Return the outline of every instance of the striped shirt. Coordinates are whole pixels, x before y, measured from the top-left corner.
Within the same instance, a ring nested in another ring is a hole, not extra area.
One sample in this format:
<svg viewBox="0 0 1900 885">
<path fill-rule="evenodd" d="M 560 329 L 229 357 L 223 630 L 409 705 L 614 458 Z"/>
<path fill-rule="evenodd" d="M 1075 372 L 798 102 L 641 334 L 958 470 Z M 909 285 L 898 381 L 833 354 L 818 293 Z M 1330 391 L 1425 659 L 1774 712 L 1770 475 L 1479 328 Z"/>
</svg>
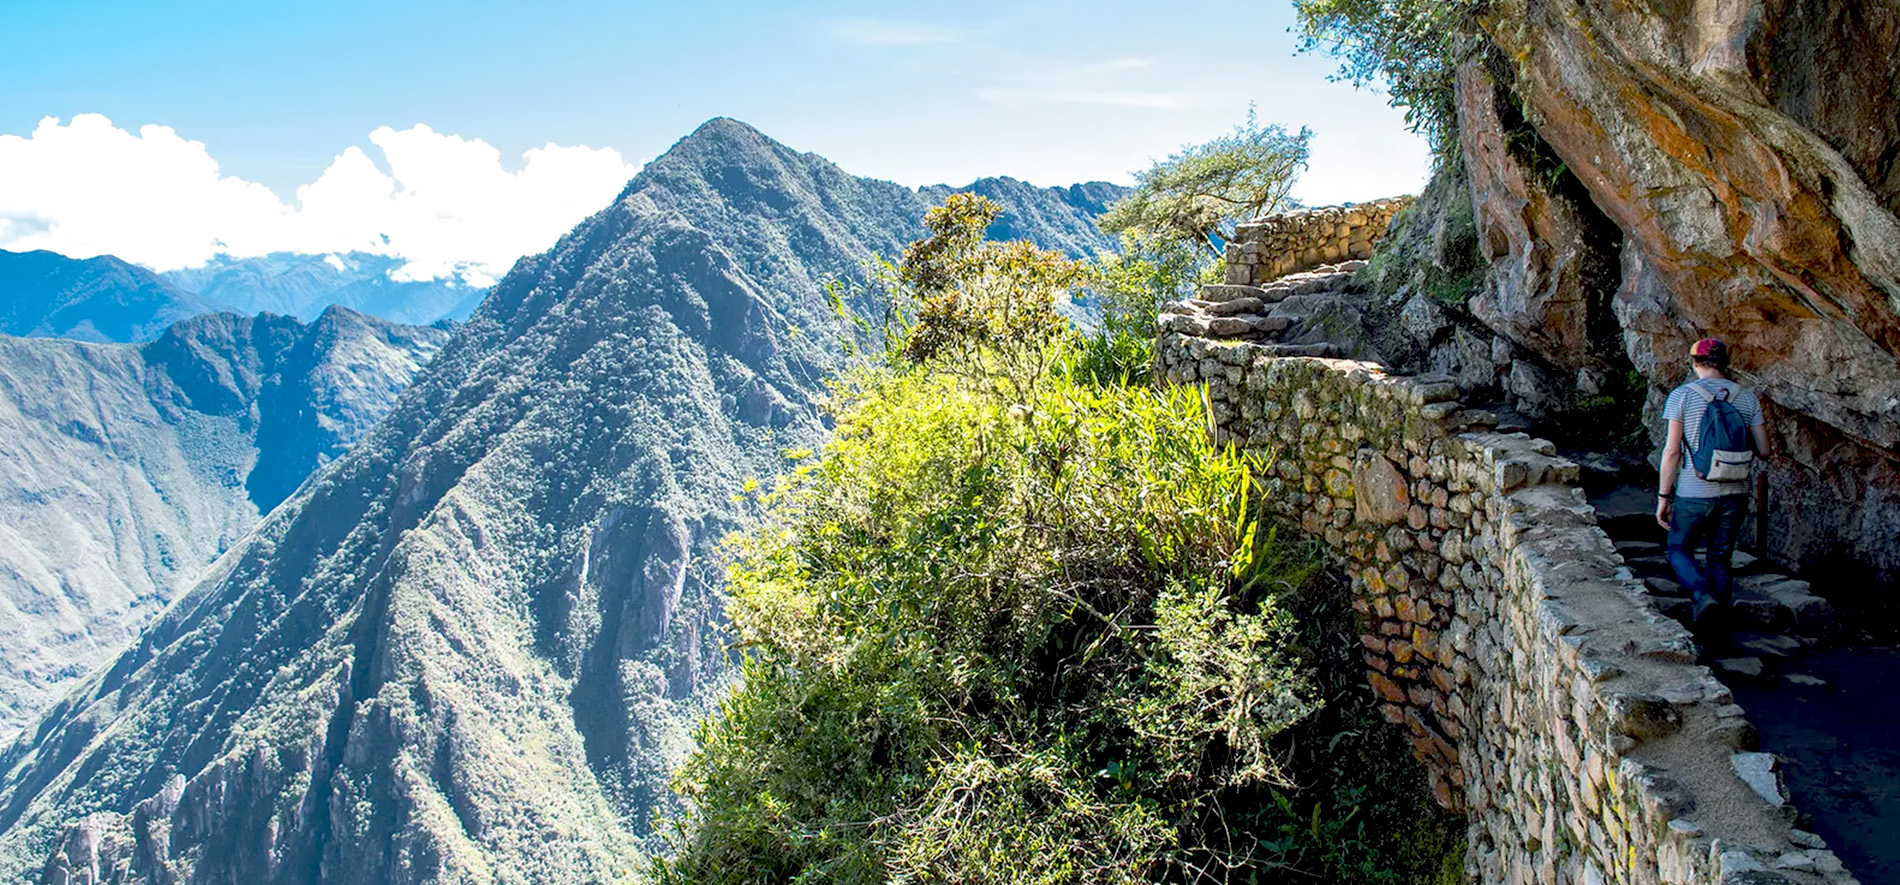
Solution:
<svg viewBox="0 0 1900 885">
<path fill-rule="evenodd" d="M 1710 399 L 1723 391 L 1749 427 L 1760 426 L 1764 420 L 1760 402 L 1754 393 L 1728 379 L 1700 379 L 1676 388 L 1669 396 L 1664 407 L 1664 419 L 1682 421 L 1685 447 L 1675 490 L 1676 496 L 1697 499 L 1746 494 L 1750 491 L 1747 481 L 1711 482 L 1697 476 L 1693 464 L 1693 450 L 1700 442 L 1701 424 Z"/>
</svg>

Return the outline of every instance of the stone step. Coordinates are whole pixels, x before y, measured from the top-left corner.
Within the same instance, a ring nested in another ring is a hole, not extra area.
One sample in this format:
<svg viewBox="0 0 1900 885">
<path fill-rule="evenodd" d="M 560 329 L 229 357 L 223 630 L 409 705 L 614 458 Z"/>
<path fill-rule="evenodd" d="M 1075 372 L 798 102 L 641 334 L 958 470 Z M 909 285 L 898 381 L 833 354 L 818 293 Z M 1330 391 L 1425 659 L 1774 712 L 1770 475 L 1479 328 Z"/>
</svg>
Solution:
<svg viewBox="0 0 1900 885">
<path fill-rule="evenodd" d="M 1692 600 L 1685 596 L 1675 596 L 1657 595 L 1652 597 L 1657 609 L 1664 615 L 1684 624 L 1688 625 L 1693 616 L 1693 605 Z"/>
<path fill-rule="evenodd" d="M 1627 558 L 1636 557 L 1659 556 L 1665 554 L 1663 543 L 1649 540 L 1617 540 L 1613 542 L 1616 550 Z"/>
<path fill-rule="evenodd" d="M 1208 319 L 1209 336 L 1223 338 L 1252 338 L 1276 334 L 1286 329 L 1291 323 L 1290 319 L 1283 317 L 1249 316 L 1216 316 Z"/>
<path fill-rule="evenodd" d="M 1769 671 L 1759 657 L 1745 656 L 1735 657 L 1717 658 L 1711 661 L 1711 667 L 1719 675 L 1725 678 L 1751 680 L 1763 679 Z"/>
<path fill-rule="evenodd" d="M 1757 611 L 1765 611 L 1772 606 L 1775 618 L 1791 625 L 1795 633 L 1820 639 L 1832 638 L 1840 633 L 1841 625 L 1838 614 L 1827 601 L 1813 594 L 1809 582 L 1770 573 L 1737 578 L 1736 594 L 1738 602 L 1744 599 L 1752 600 Z"/>
<path fill-rule="evenodd" d="M 1251 299 L 1264 304 L 1275 303 L 1284 299 L 1290 291 L 1290 287 L 1275 288 L 1223 283 L 1202 285 L 1197 289 L 1198 300 L 1213 303 L 1223 303 L 1244 299 Z"/>
<path fill-rule="evenodd" d="M 1254 314 L 1258 314 L 1266 309 L 1265 302 L 1255 297 L 1241 297 L 1222 302 L 1208 302 L 1205 311 L 1212 316 L 1232 316 Z"/>
<path fill-rule="evenodd" d="M 1787 635 L 1750 632 L 1745 631 L 1733 634 L 1727 638 L 1727 644 L 1738 651 L 1767 660 L 1793 660 L 1808 644 Z"/>
<path fill-rule="evenodd" d="M 1689 596 L 1676 581 L 1670 578 L 1660 577 L 1649 577 L 1646 581 L 1654 594 L 1661 596 L 1677 596 L 1685 597 Z"/>
<path fill-rule="evenodd" d="M 1174 333 L 1203 338 L 1233 338 L 1255 340 L 1275 336 L 1291 325 L 1291 318 L 1250 314 L 1231 316 L 1207 316 L 1196 313 L 1169 311 L 1157 317 L 1157 329 L 1163 333 Z"/>
</svg>

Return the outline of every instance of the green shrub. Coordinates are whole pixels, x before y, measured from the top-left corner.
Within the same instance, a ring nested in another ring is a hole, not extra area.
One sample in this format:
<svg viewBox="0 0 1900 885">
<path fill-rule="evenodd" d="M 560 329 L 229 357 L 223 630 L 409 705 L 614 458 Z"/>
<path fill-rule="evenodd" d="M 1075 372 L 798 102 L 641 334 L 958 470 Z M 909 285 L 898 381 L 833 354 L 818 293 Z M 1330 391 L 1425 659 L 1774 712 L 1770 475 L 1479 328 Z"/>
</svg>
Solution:
<svg viewBox="0 0 1900 885">
<path fill-rule="evenodd" d="M 1316 622 L 1295 615 L 1336 594 L 1311 546 L 1289 542 L 1260 520 L 1253 479 L 1265 456 L 1210 445 L 1207 405 L 1198 391 L 1127 384 L 1128 374 L 1086 369 L 1112 365 L 1072 337 L 993 335 L 990 321 L 976 314 L 942 341 L 962 350 L 958 363 L 905 346 L 837 384 L 833 441 L 770 488 L 753 489 L 759 520 L 733 540 L 726 608 L 744 679 L 699 733 L 699 747 L 676 781 L 694 812 L 673 831 L 673 852 L 651 871 L 665 883 L 1070 883 L 1229 880 L 1394 881 L 1407 857 L 1381 829 L 1390 798 L 1355 773 L 1324 789 L 1313 780 L 1315 755 L 1284 738 L 1328 716 L 1334 688 L 1326 651 L 1354 632 L 1327 621 L 1331 647 L 1304 636 Z M 987 303 L 1052 297 L 1036 277 L 988 276 Z M 1276 807 L 1307 808 L 1310 793 L 1358 789 L 1290 834 Z M 929 282 L 932 292 L 954 291 L 998 266 L 978 261 Z M 993 370 L 1048 359 L 1052 369 L 1000 385 Z M 1342 710 L 1370 715 L 1363 684 Z M 1408 782 L 1403 802 L 1424 795 Z"/>
</svg>

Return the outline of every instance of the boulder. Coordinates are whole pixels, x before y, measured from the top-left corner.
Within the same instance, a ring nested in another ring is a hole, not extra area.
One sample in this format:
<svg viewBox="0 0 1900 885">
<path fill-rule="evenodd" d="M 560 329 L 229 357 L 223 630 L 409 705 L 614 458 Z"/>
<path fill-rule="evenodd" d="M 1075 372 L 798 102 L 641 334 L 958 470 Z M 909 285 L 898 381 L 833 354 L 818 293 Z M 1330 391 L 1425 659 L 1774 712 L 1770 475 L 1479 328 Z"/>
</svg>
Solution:
<svg viewBox="0 0 1900 885">
<path fill-rule="evenodd" d="M 1430 345 L 1448 326 L 1444 311 L 1422 292 L 1411 296 L 1400 310 L 1399 321 L 1402 330 L 1421 344 Z"/>
<path fill-rule="evenodd" d="M 1533 419 L 1541 418 L 1561 410 L 1567 397 L 1567 392 L 1560 379 L 1547 370 L 1529 361 L 1520 359 L 1511 363 L 1509 372 L 1505 379 L 1505 387 L 1518 411 Z"/>
<path fill-rule="evenodd" d="M 1365 314 L 1368 299 L 1362 294 L 1328 292 L 1320 294 L 1292 295 L 1274 307 L 1272 315 L 1289 319 L 1292 325 L 1281 339 L 1288 344 L 1324 344 L 1333 346 L 1334 352 L 1353 359 L 1386 363 L 1366 327 Z"/>
</svg>

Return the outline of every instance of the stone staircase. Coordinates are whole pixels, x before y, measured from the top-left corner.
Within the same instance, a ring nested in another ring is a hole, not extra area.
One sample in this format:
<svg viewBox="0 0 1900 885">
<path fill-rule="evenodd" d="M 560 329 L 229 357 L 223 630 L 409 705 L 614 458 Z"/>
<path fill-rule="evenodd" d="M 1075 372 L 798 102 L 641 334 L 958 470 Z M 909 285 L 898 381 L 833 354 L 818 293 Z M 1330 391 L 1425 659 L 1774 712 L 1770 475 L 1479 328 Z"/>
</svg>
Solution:
<svg viewBox="0 0 1900 885">
<path fill-rule="evenodd" d="M 1860 873 L 1859 881 L 1900 883 L 1900 741 L 1900 707 L 1891 702 L 1891 685 L 1900 683 L 1900 650 L 1873 646 L 1809 584 L 1773 563 L 1739 551 L 1733 561 L 1737 583 L 1732 606 L 1719 618 L 1691 628 L 1689 596 L 1677 583 L 1664 551 L 1665 531 L 1654 521 L 1652 488 L 1627 485 L 1644 481 L 1612 459 L 1595 466 L 1581 460 L 1599 525 L 1628 573 L 1622 580 L 1651 624 L 1674 619 L 1690 630 L 1670 652 L 1674 664 L 1695 665 L 1710 695 L 1691 698 L 1674 682 L 1641 699 L 1688 710 L 1707 700 L 1734 734 L 1722 740 L 1728 763 L 1719 771 L 1699 760 L 1672 767 L 1653 758 L 1663 783 L 1676 776 L 1708 787 L 1730 770 L 1752 797 L 1713 800 L 1695 816 L 1719 820 L 1759 798 L 1787 835 L 1780 854 L 1748 854 L 1717 838 L 1712 849 L 1724 885 L 1856 880 L 1841 865 Z M 1205 379 L 1217 414 L 1228 404 L 1231 419 L 1260 418 L 1217 394 L 1252 386 L 1267 357 L 1316 357 L 1384 362 L 1361 331 L 1367 296 L 1353 280 L 1365 261 L 1342 261 L 1266 281 L 1264 263 L 1238 274 L 1230 249 L 1228 283 L 1202 286 L 1195 297 L 1163 306 L 1158 331 L 1186 336 L 1188 347 L 1171 362 L 1157 352 L 1157 371 L 1180 384 Z M 1488 405 L 1458 413 L 1479 416 L 1498 432 L 1536 429 L 1524 417 Z M 1655 856 L 1630 858 L 1630 870 L 1664 872 L 1663 881 L 1685 881 L 1687 867 Z M 1434 363 L 1411 382 L 1458 395 L 1452 377 Z M 1614 632 L 1612 618 L 1601 632 L 1587 627 L 1562 638 L 1574 650 Z M 1698 824 L 1686 817 L 1669 821 L 1670 837 L 1702 838 Z M 1588 659 L 1598 682 L 1623 671 Z M 1590 718 L 1579 712 L 1552 720 L 1581 726 Z M 1420 411 L 1459 406 L 1425 398 Z M 1575 881 L 1612 881 L 1602 875 L 1584 875 Z M 1558 609 L 1579 599 L 1557 599 Z M 1498 881 L 1533 881 L 1527 875 Z"/>
<path fill-rule="evenodd" d="M 1812 679 L 1796 673 L 1783 674 L 1784 668 L 1809 650 L 1821 647 L 1840 636 L 1842 623 L 1830 603 L 1813 593 L 1810 582 L 1794 578 L 1766 561 L 1738 549 L 1732 560 L 1735 583 L 1733 605 L 1698 628 L 1691 624 L 1691 600 L 1667 561 L 1664 532 L 1647 509 L 1637 513 L 1605 513 L 1598 520 L 1634 574 L 1645 583 L 1658 610 L 1695 630 L 1704 661 L 1725 680 Z"/>
<path fill-rule="evenodd" d="M 1175 332 L 1195 337 L 1247 341 L 1263 345 L 1267 355 L 1334 358 L 1346 355 L 1334 343 L 1278 343 L 1296 323 L 1296 318 L 1277 308 L 1292 298 L 1338 292 L 1350 285 L 1353 274 L 1367 264 L 1363 261 L 1353 260 L 1285 276 L 1264 285 L 1214 284 L 1200 286 L 1196 298 L 1170 303 L 1164 306 L 1156 323 L 1162 333 Z"/>
<path fill-rule="evenodd" d="M 1900 710 L 1891 701 L 1891 683 L 1900 673 L 1900 653 L 1869 642 L 1809 584 L 1771 562 L 1738 549 L 1732 560 L 1736 582 L 1732 608 L 1695 629 L 1699 657 L 1730 690 L 1750 721 L 1749 747 L 1760 751 L 1738 754 L 1737 771 L 1766 801 L 1798 819 L 1797 837 L 1832 848 L 1866 882 L 1900 883 L 1900 750 L 1891 736 L 1900 728 Z M 1691 605 L 1666 558 L 1664 530 L 1654 521 L 1651 488 L 1625 487 L 1592 497 L 1600 523 L 1633 574 L 1643 581 L 1657 610 L 1689 626 Z"/>
</svg>

